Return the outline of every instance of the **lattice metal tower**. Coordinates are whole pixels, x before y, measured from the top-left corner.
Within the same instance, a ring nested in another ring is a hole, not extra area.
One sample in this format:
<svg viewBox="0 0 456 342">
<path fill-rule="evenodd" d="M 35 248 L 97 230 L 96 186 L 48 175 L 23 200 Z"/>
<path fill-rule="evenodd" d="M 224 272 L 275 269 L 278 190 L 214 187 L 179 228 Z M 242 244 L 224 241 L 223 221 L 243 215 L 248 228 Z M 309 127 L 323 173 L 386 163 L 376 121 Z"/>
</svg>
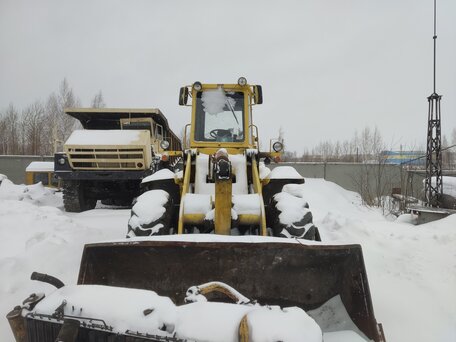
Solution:
<svg viewBox="0 0 456 342">
<path fill-rule="evenodd" d="M 437 94 L 436 89 L 436 42 L 437 38 L 436 31 L 436 0 L 434 0 L 434 37 L 433 35 L 434 49 L 433 78 L 433 93 L 427 98 L 429 103 L 428 114 L 427 146 L 426 157 L 425 197 L 427 206 L 439 207 L 442 193 L 443 192 L 442 175 L 442 164 L 441 141 L 441 120 L 440 103 L 442 96 Z"/>
</svg>

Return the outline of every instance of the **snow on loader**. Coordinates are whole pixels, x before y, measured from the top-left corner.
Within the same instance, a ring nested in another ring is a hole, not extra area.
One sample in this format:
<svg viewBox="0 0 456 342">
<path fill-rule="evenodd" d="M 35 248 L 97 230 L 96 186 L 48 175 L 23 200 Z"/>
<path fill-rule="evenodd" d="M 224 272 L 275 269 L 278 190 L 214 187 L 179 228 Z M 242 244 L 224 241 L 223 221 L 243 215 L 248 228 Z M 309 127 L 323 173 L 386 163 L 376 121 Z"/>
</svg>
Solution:
<svg viewBox="0 0 456 342">
<path fill-rule="evenodd" d="M 49 295 L 34 294 L 7 315 L 17 341 L 287 341 L 328 342 L 385 341 L 382 327 L 375 319 L 361 247 L 357 245 L 325 245 L 312 221 L 312 215 L 306 202 L 304 180 L 293 168 L 277 167 L 268 174 L 262 164 L 279 158 L 284 142 L 276 140 L 268 153 L 259 151 L 258 128 L 252 124 L 252 106 L 262 103 L 262 86 L 248 84 L 244 77 L 235 84 L 202 84 L 198 82 L 180 89 L 179 104 L 186 105 L 191 96 L 192 117 L 189 136 L 184 132 L 184 151 L 169 151 L 163 154 L 156 172 L 142 180 L 142 192 L 132 208 L 126 240 L 85 245 L 77 285 L 68 287 L 53 277 L 35 273 L 31 278 L 54 284 L 58 289 Z M 184 171 L 175 173 L 170 159 L 182 157 Z"/>
</svg>

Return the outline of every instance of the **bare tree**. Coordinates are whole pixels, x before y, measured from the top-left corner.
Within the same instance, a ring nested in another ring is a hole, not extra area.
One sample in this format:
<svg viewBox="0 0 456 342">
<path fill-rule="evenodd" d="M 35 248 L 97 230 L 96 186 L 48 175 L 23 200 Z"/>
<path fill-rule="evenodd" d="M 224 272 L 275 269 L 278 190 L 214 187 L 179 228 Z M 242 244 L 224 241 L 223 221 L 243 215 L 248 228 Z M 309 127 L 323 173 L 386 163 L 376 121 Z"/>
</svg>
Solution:
<svg viewBox="0 0 456 342">
<path fill-rule="evenodd" d="M 25 154 L 38 155 L 46 153 L 43 143 L 46 124 L 45 115 L 45 111 L 44 107 L 41 102 L 37 101 L 29 106 L 23 111 L 23 115 L 22 126 L 24 129 L 24 134 L 26 141 L 24 145 L 25 150 Z"/>
<path fill-rule="evenodd" d="M 102 93 L 101 89 L 94 97 L 91 102 L 91 107 L 94 108 L 105 108 L 106 106 Z"/>
<path fill-rule="evenodd" d="M 46 104 L 47 120 L 50 124 L 47 130 L 47 136 L 48 138 L 46 151 L 51 154 L 68 138 L 72 131 L 78 127 L 79 123 L 75 119 L 64 113 L 65 108 L 72 108 L 80 106 L 80 101 L 75 96 L 72 89 L 65 78 L 60 85 L 58 94 L 52 93 L 49 97 Z"/>
<path fill-rule="evenodd" d="M 11 103 L 6 110 L 4 116 L 4 126 L 5 134 L 3 138 L 5 142 L 4 148 L 5 150 L 5 154 L 19 154 L 19 138 L 18 140 L 19 134 L 19 114 L 15 107 Z"/>
</svg>

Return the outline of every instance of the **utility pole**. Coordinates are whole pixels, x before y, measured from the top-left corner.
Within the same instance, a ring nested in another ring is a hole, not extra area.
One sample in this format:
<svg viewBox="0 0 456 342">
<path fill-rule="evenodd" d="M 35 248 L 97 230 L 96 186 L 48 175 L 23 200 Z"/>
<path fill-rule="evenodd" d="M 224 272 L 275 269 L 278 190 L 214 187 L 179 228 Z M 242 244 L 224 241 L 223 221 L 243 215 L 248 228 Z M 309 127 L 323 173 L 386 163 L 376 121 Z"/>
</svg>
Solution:
<svg viewBox="0 0 456 342">
<path fill-rule="evenodd" d="M 433 72 L 433 92 L 428 98 L 428 122 L 427 139 L 426 162 L 425 196 L 427 206 L 439 207 L 441 198 L 443 192 L 442 175 L 442 163 L 441 140 L 441 120 L 440 103 L 442 96 L 436 93 L 436 43 L 437 39 L 436 28 L 436 0 L 434 0 L 434 33 L 433 37 L 434 47 Z"/>
</svg>

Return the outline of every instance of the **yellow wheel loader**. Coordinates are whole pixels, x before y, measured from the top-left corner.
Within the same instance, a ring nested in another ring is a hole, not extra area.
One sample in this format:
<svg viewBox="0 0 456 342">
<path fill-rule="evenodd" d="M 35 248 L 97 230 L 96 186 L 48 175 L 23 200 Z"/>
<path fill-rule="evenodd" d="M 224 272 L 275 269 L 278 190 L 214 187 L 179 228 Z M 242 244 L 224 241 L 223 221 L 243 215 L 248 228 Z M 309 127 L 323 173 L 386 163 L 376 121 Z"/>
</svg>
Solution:
<svg viewBox="0 0 456 342">
<path fill-rule="evenodd" d="M 183 151 L 168 151 L 163 154 L 155 172 L 142 180 L 141 194 L 134 203 L 128 225 L 127 240 L 85 245 L 77 285 L 69 287 L 51 276 L 34 273 L 32 279 L 48 282 L 59 289 L 47 296 L 34 294 L 8 314 L 8 319 L 18 341 L 66 341 L 287 341 L 328 342 L 385 341 L 382 327 L 375 319 L 362 252 L 360 245 L 328 245 L 322 242 L 305 197 L 304 179 L 292 168 L 278 166 L 269 172 L 265 166 L 272 160 L 278 161 L 283 147 L 283 141 L 272 141 L 270 151 L 260 151 L 258 130 L 252 121 L 252 108 L 263 101 L 261 85 L 248 85 L 245 78 L 240 77 L 237 84 L 204 84 L 197 82 L 180 89 L 179 104 L 190 106 L 192 111 L 191 123 L 185 127 Z M 181 163 L 169 162 L 180 157 Z"/>
</svg>

